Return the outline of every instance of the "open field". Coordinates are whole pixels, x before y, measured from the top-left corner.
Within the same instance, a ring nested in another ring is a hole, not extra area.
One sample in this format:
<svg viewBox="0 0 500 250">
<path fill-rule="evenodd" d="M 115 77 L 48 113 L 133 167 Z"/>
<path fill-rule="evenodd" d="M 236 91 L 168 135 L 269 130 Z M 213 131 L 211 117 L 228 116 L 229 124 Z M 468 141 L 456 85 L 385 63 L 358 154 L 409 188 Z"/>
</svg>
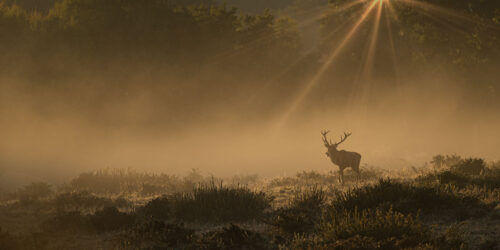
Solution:
<svg viewBox="0 0 500 250">
<path fill-rule="evenodd" d="M 0 0 L 0 250 L 9 249 L 402 249 L 500 249 L 500 0 Z"/>
<path fill-rule="evenodd" d="M 500 247 L 500 166 L 496 163 L 486 163 L 480 159 L 460 159 L 449 167 L 444 159 L 428 167 L 414 168 L 398 171 L 388 171 L 366 166 L 361 170 L 362 176 L 357 181 L 353 172 L 346 172 L 346 185 L 339 185 L 337 173 L 299 172 L 295 176 L 266 179 L 251 175 L 221 179 L 211 176 L 204 176 L 194 170 L 184 177 L 119 170 L 105 170 L 82 174 L 59 187 L 54 187 L 47 183 L 33 183 L 14 192 L 2 194 L 0 213 L 0 244 L 2 249 L 341 249 L 349 248 L 364 249 L 491 249 Z"/>
</svg>

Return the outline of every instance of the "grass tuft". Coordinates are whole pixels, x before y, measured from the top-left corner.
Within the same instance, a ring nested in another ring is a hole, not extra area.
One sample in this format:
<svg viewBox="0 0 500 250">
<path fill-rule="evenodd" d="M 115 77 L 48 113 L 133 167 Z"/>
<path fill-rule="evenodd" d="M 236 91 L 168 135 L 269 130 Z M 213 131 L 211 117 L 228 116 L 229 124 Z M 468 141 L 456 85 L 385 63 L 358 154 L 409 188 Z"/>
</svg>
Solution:
<svg viewBox="0 0 500 250">
<path fill-rule="evenodd" d="M 278 231 L 287 237 L 291 237 L 295 234 L 307 234 L 315 232 L 322 218 L 323 212 L 326 205 L 326 197 L 325 193 L 322 189 L 315 187 L 304 190 L 298 190 L 288 206 L 278 209 L 274 214 L 269 223 L 275 227 Z"/>
<path fill-rule="evenodd" d="M 467 214 L 468 209 L 473 208 L 481 209 L 486 207 L 478 199 L 471 197 L 464 198 L 460 196 L 453 194 L 443 188 L 422 186 L 417 186 L 406 183 L 395 182 L 389 179 L 385 180 L 381 179 L 377 184 L 354 189 L 343 193 L 339 193 L 332 201 L 332 208 L 336 211 L 350 211 L 382 208 L 386 210 L 390 207 L 399 212 L 407 214 L 410 213 L 416 214 L 419 210 L 428 214 L 440 213 L 447 209 L 457 210 L 455 215 L 463 219 L 473 214 Z"/>
</svg>

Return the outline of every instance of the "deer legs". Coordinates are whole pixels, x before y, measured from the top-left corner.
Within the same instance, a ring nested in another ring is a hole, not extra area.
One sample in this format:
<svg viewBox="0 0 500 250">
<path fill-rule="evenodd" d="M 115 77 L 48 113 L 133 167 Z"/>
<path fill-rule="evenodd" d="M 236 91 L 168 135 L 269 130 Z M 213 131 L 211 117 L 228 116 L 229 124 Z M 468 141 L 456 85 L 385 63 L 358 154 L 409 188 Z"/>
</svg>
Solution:
<svg viewBox="0 0 500 250">
<path fill-rule="evenodd" d="M 339 170 L 339 181 L 341 185 L 344 185 L 344 179 L 343 170 L 345 169 L 341 168 Z"/>
<path fill-rule="evenodd" d="M 344 185 L 344 175 L 343 173 L 345 168 L 339 168 L 339 183 L 342 185 Z M 356 182 L 360 181 L 361 177 L 361 175 L 359 169 L 357 169 L 356 171 L 355 169 L 356 175 Z"/>
</svg>

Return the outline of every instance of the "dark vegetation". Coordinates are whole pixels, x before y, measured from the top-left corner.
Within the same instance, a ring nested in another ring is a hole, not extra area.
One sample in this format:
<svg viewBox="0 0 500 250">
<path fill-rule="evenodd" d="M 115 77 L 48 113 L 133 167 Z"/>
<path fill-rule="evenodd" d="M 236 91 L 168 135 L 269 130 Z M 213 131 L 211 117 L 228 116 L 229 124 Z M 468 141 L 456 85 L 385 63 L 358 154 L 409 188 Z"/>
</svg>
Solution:
<svg viewBox="0 0 500 250">
<path fill-rule="evenodd" d="M 494 248 L 499 246 L 498 235 L 490 231 L 478 238 L 466 236 L 480 230 L 491 230 L 500 222 L 499 163 L 486 163 L 481 159 L 459 159 L 450 166 L 442 165 L 421 170 L 422 174 L 416 177 L 395 175 L 391 178 L 365 179 L 360 182 L 348 181 L 346 186 L 340 186 L 336 181 L 328 182 L 324 180 L 337 180 L 335 175 L 313 172 L 302 172 L 281 185 L 275 180 L 264 180 L 249 176 L 253 187 L 229 184 L 234 179 L 216 180 L 193 171 L 185 177 L 166 178 L 179 184 L 199 182 L 188 191 L 158 189 L 144 197 L 140 184 L 133 193 L 129 188 L 121 194 L 102 189 L 91 191 L 82 191 L 82 185 L 75 185 L 84 175 L 90 186 L 93 181 L 100 183 L 103 175 L 117 179 L 130 180 L 163 175 L 139 174 L 134 171 L 102 171 L 80 175 L 66 186 L 53 187 L 45 183 L 33 183 L 12 194 L 6 194 L 0 209 L 0 245 L 6 249 L 29 249 L 36 245 L 38 249 L 71 248 L 70 238 L 73 244 L 88 244 L 113 248 L 136 249 L 168 248 L 179 249 L 278 249 L 282 247 L 296 249 L 415 249 L 435 249 Z M 275 198 L 284 194 L 288 197 L 281 202 Z M 478 228 L 473 227 L 476 222 L 482 225 Z M 246 179 L 243 175 L 235 179 Z M 33 187 L 41 187 L 35 192 Z M 316 185 L 310 185 L 316 179 Z"/>
<path fill-rule="evenodd" d="M 245 187 L 229 187 L 213 183 L 209 185 L 196 187 L 190 193 L 179 193 L 164 197 L 157 198 L 146 204 L 141 211 L 145 217 L 156 219 L 168 219 L 168 217 L 177 220 L 191 222 L 241 222 L 261 219 L 265 209 L 269 209 L 271 200 L 265 193 L 252 191 Z"/>
</svg>

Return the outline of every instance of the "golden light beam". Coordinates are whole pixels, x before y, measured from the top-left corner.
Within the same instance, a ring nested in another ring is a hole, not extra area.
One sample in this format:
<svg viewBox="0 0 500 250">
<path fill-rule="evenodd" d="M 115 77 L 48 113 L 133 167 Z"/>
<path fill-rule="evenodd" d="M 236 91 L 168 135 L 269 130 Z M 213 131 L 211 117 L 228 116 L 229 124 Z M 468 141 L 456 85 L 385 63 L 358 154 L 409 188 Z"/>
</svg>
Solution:
<svg viewBox="0 0 500 250">
<path fill-rule="evenodd" d="M 462 28 L 457 27 L 452 24 L 449 20 L 442 18 L 439 17 L 441 16 L 432 15 L 428 12 L 427 12 L 422 9 L 415 9 L 415 11 L 422 15 L 423 15 L 442 25 L 446 26 L 449 29 L 457 33 L 459 33 L 463 35 L 468 35 L 469 33 L 467 32 Z"/>
<path fill-rule="evenodd" d="M 253 34 L 256 37 L 247 42 L 242 44 L 242 48 L 237 50 L 232 50 L 226 51 L 212 57 L 210 65 L 215 64 L 222 60 L 230 58 L 241 54 L 256 48 L 259 47 L 261 42 L 265 42 L 270 41 L 274 39 L 274 33 L 268 33 L 266 29 Z M 312 8 L 309 10 L 301 12 L 301 16 L 305 16 L 312 15 L 309 17 L 297 24 L 297 28 L 306 28 L 313 25 L 320 25 L 317 23 L 325 14 L 322 9 L 316 8 Z M 364 0 L 356 0 L 351 2 L 344 4 L 333 10 L 326 13 L 328 14 L 332 14 L 347 10 L 348 9 L 360 4 L 364 2 Z"/>
<path fill-rule="evenodd" d="M 376 14 L 372 29 L 368 47 L 364 63 L 361 70 L 362 72 L 360 75 L 354 82 L 357 83 L 361 82 L 361 86 L 351 95 L 349 102 L 351 103 L 359 101 L 358 106 L 363 109 L 367 107 L 365 102 L 369 96 L 371 89 L 371 84 L 372 84 L 370 80 L 372 75 L 377 45 L 380 26 L 380 22 L 382 13 L 383 4 L 383 0 L 378 0 L 378 5 Z M 354 106 L 353 104 L 349 106 Z"/>
<path fill-rule="evenodd" d="M 307 26 L 312 23 L 319 21 L 323 16 L 330 15 L 344 11 L 351 8 L 364 2 L 364 0 L 356 0 L 349 3 L 347 3 L 338 7 L 338 8 L 333 9 L 325 11 L 327 12 L 321 11 L 320 10 L 319 15 L 313 17 L 302 21 L 298 26 L 300 27 Z"/>
<path fill-rule="evenodd" d="M 261 89 L 248 99 L 248 102 L 251 103 L 258 96 L 262 93 L 266 93 L 265 89 L 276 80 L 280 78 L 288 73 L 296 66 L 305 59 L 313 53 L 314 53 L 317 48 L 316 47 L 312 47 L 301 56 L 288 65 L 287 67 L 282 70 L 270 79 L 271 80 L 265 81 L 268 83 L 263 85 Z M 347 24 L 352 22 L 354 18 L 352 17 L 343 22 L 334 29 L 329 32 L 326 36 L 322 37 L 322 38 L 319 43 L 322 43 L 328 41 L 342 29 L 347 25 Z"/>
<path fill-rule="evenodd" d="M 476 17 L 448 9 L 437 5 L 416 0 L 399 0 L 399 2 L 405 3 L 409 5 L 417 7 L 427 12 L 433 12 L 437 14 L 447 15 L 447 16 L 462 20 L 470 23 L 477 24 L 485 25 L 487 27 L 491 29 L 500 30 L 500 28 L 489 23 L 485 23 L 481 18 Z"/>
<path fill-rule="evenodd" d="M 383 0 L 379 0 L 379 2 L 376 15 L 375 20 L 373 27 L 370 43 L 366 60 L 364 68 L 364 76 L 369 78 L 371 74 L 373 69 L 373 64 L 377 45 L 379 28 L 380 26 L 380 22 L 382 11 L 382 6 Z"/>
<path fill-rule="evenodd" d="M 322 66 L 312 78 L 298 95 L 284 114 L 277 123 L 277 126 L 280 127 L 289 119 L 290 115 L 294 112 L 314 86 L 318 83 L 324 73 L 328 69 L 335 59 L 340 53 L 356 32 L 360 26 L 371 12 L 376 5 L 383 0 L 373 0 L 373 1 L 360 18 L 354 25 L 352 29 L 348 33 Z"/>
<path fill-rule="evenodd" d="M 394 39 L 392 31 L 392 27 L 391 23 L 390 18 L 387 14 L 385 17 L 387 32 L 389 44 L 391 55 L 391 59 L 393 67 L 395 79 L 396 87 L 396 91 L 400 98 L 402 97 L 401 81 L 400 74 L 398 67 L 397 68 L 398 63 L 395 46 Z"/>
<path fill-rule="evenodd" d="M 389 11 L 389 13 L 393 16 L 396 21 L 399 21 L 399 17 L 391 1 L 385 1 L 385 5 Z"/>
</svg>

